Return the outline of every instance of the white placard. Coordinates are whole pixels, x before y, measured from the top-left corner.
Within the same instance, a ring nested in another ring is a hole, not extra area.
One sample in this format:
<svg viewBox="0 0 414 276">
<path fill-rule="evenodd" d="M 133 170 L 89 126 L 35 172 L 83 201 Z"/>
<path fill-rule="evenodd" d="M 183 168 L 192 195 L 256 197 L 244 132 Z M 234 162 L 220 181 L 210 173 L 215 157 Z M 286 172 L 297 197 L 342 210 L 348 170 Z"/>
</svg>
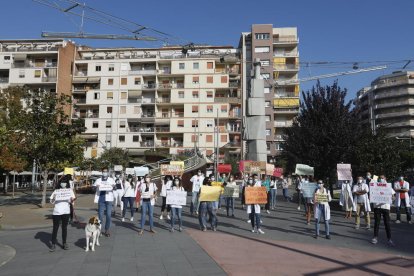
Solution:
<svg viewBox="0 0 414 276">
<path fill-rule="evenodd" d="M 372 182 L 369 184 L 370 188 L 370 202 L 376 204 L 392 204 L 392 198 L 393 192 L 392 188 L 391 183 L 386 183 Z"/>
<path fill-rule="evenodd" d="M 185 206 L 186 204 L 187 196 L 187 192 L 183 191 L 177 191 L 179 190 L 172 191 L 174 190 L 168 190 L 167 193 L 166 204 L 171 205 L 176 205 Z"/>
<path fill-rule="evenodd" d="M 121 165 L 114 165 L 114 171 L 118 171 L 119 172 L 123 170 L 123 166 Z"/>
<path fill-rule="evenodd" d="M 141 194 L 141 198 L 149 199 L 151 197 L 150 192 L 142 192 Z"/>
<path fill-rule="evenodd" d="M 99 191 L 109 191 L 113 190 L 113 186 L 109 183 L 106 181 L 102 181 L 99 185 Z"/>
<path fill-rule="evenodd" d="M 338 180 L 352 180 L 352 173 L 351 164 L 337 164 L 337 170 Z"/>
<path fill-rule="evenodd" d="M 232 185 L 228 184 L 224 189 L 223 197 L 229 197 L 238 198 L 239 196 L 239 187 L 236 185 Z"/>
<path fill-rule="evenodd" d="M 134 175 L 135 173 L 134 168 L 126 168 L 125 173 L 127 175 Z"/>
<path fill-rule="evenodd" d="M 66 188 L 64 189 L 58 189 L 54 191 L 55 193 L 55 200 L 58 201 L 66 201 L 71 199 L 72 195 L 72 190 L 70 188 Z"/>
</svg>

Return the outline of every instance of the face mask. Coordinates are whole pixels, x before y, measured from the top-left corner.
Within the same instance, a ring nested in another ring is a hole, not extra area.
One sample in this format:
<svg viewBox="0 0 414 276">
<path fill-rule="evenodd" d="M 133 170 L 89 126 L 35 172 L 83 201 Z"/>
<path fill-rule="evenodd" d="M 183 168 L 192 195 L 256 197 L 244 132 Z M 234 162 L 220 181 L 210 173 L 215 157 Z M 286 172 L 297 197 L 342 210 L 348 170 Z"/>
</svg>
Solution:
<svg viewBox="0 0 414 276">
<path fill-rule="evenodd" d="M 129 177 L 128 182 L 132 182 L 132 178 L 130 178 Z"/>
<path fill-rule="evenodd" d="M 230 178 L 230 181 L 233 181 L 233 178 Z"/>
<path fill-rule="evenodd" d="M 323 188 L 323 184 L 318 184 L 318 188 Z"/>
<path fill-rule="evenodd" d="M 250 183 L 248 184 L 253 184 L 253 180 L 251 179 L 247 181 Z"/>
<path fill-rule="evenodd" d="M 212 176 L 211 181 L 215 181 L 215 177 L 213 177 Z"/>
<path fill-rule="evenodd" d="M 360 179 L 358 181 L 359 185 L 360 184 L 364 181 Z"/>
<path fill-rule="evenodd" d="M 60 184 L 61 188 L 66 188 L 67 184 L 68 183 L 62 183 Z"/>
<path fill-rule="evenodd" d="M 201 176 L 201 172 L 198 172 L 198 176 Z"/>
<path fill-rule="evenodd" d="M 371 175 L 367 175 L 367 178 L 370 179 L 371 179 Z"/>
<path fill-rule="evenodd" d="M 150 182 L 150 178 L 146 178 L 145 180 L 147 183 Z"/>
<path fill-rule="evenodd" d="M 179 181 L 174 181 L 174 184 L 177 185 L 179 184 Z"/>
<path fill-rule="evenodd" d="M 104 178 L 108 177 L 108 172 L 103 172 L 102 176 L 103 174 L 103 177 L 106 177 Z"/>
<path fill-rule="evenodd" d="M 400 181 L 404 181 L 404 178 L 402 177 L 400 177 Z"/>
</svg>

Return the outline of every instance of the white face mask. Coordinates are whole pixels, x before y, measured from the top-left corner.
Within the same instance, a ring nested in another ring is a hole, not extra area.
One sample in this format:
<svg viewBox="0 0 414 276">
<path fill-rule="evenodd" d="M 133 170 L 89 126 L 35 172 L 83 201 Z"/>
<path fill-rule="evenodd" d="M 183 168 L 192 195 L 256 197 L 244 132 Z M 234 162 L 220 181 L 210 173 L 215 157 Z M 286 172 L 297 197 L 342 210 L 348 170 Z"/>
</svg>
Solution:
<svg viewBox="0 0 414 276">
<path fill-rule="evenodd" d="M 103 177 L 106 177 L 104 178 L 108 177 L 108 172 L 103 172 L 102 176 L 103 174 Z"/>
<path fill-rule="evenodd" d="M 318 188 L 321 188 L 319 189 L 323 188 L 324 185 L 320 183 L 318 184 Z"/>
<path fill-rule="evenodd" d="M 174 181 L 174 184 L 177 185 L 179 184 L 179 181 Z"/>
<path fill-rule="evenodd" d="M 201 172 L 198 172 L 198 176 L 201 176 Z"/>
<path fill-rule="evenodd" d="M 247 181 L 250 183 L 248 184 L 253 184 L 253 180 L 251 179 Z"/>
<path fill-rule="evenodd" d="M 230 178 L 230 181 L 233 181 L 233 178 Z"/>
<path fill-rule="evenodd" d="M 360 179 L 358 181 L 359 185 L 360 184 L 364 181 Z"/>
<path fill-rule="evenodd" d="M 60 183 L 60 187 L 62 188 L 66 188 L 67 184 L 68 183 Z"/>
<path fill-rule="evenodd" d="M 211 181 L 214 181 L 215 179 L 215 177 L 211 177 Z"/>
</svg>

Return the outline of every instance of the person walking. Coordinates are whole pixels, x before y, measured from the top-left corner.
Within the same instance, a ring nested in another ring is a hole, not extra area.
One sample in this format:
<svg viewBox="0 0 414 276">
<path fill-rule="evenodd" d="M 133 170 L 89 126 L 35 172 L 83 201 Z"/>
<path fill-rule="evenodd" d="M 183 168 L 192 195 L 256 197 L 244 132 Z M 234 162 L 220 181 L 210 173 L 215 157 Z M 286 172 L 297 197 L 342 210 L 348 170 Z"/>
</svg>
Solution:
<svg viewBox="0 0 414 276">
<path fill-rule="evenodd" d="M 270 206 L 273 211 L 276 207 L 277 188 L 277 186 L 276 178 L 273 176 L 272 176 L 270 182 Z"/>
<path fill-rule="evenodd" d="M 140 229 L 139 234 L 142 235 L 144 230 L 144 226 L 146 221 L 146 216 L 148 210 L 148 213 L 150 228 L 149 232 L 154 233 L 156 233 L 153 228 L 153 213 L 156 197 L 157 186 L 152 182 L 150 177 L 148 174 L 144 176 L 145 183 L 141 185 L 141 196 L 142 200 L 141 217 Z"/>
<path fill-rule="evenodd" d="M 270 203 L 271 199 L 270 190 L 270 177 L 265 175 L 264 174 L 264 178 L 262 180 L 262 187 L 263 185 L 266 189 L 267 197 L 267 203 L 265 205 L 265 210 L 267 214 L 270 214 Z"/>
<path fill-rule="evenodd" d="M 289 191 L 288 193 L 289 186 L 288 182 L 282 174 L 281 176 L 281 181 L 283 192 L 283 196 L 288 203 L 289 201 L 290 203 L 291 199 L 289 195 Z"/>
<path fill-rule="evenodd" d="M 352 216 L 353 203 L 352 188 L 352 184 L 349 180 L 345 180 L 342 184 L 341 186 L 340 203 L 340 204 L 345 211 L 345 218 L 349 220 Z"/>
<path fill-rule="evenodd" d="M 223 187 L 224 186 L 227 185 L 227 182 L 229 178 L 229 176 L 224 173 L 222 173 L 221 176 L 219 174 L 218 178 L 218 182 L 221 182 Z M 221 209 L 222 203 L 223 202 L 225 203 L 226 202 L 225 199 L 221 193 L 219 198 L 218 205 L 218 209 Z"/>
<path fill-rule="evenodd" d="M 102 172 L 102 177 L 97 179 L 94 184 L 96 190 L 94 202 L 98 204 L 98 215 L 102 224 L 105 211 L 105 224 L 104 231 L 102 234 L 109 238 L 110 234 L 109 231 L 111 224 L 111 214 L 114 198 L 113 190 L 115 185 L 115 180 L 111 177 L 109 177 L 108 169 L 103 167 Z"/>
<path fill-rule="evenodd" d="M 226 200 L 226 209 L 227 217 L 229 217 L 229 212 L 231 209 L 231 217 L 235 218 L 234 213 L 234 198 L 230 195 L 225 198 Z M 229 176 L 229 179 L 227 183 L 226 188 L 235 189 L 239 189 L 239 188 L 234 179 L 234 177 L 231 173 Z"/>
<path fill-rule="evenodd" d="M 261 219 L 260 214 L 261 208 L 259 204 L 251 204 L 247 205 L 247 213 L 249 216 L 249 220 L 251 224 L 253 233 L 265 234 L 265 232 L 261 230 L 260 225 L 261 227 Z M 249 187 L 260 187 L 261 185 L 260 180 L 259 182 L 257 178 L 254 178 L 258 175 L 253 175 L 253 177 L 249 177 L 248 183 Z"/>
<path fill-rule="evenodd" d="M 369 197 L 368 198 L 369 191 L 369 187 L 364 180 L 362 176 L 358 177 L 357 184 L 353 186 L 353 190 L 352 191 L 354 196 L 353 199 L 353 209 L 356 213 L 355 222 L 355 229 L 359 229 L 360 227 L 360 217 L 362 212 L 364 212 L 366 227 L 367 230 L 371 229 L 370 228 L 370 213 L 371 211 Z"/>
<path fill-rule="evenodd" d="M 204 177 L 201 171 L 202 170 L 198 170 L 196 175 L 193 176 L 190 180 L 191 183 L 192 181 L 192 198 L 191 202 L 190 211 L 191 215 L 195 214 L 198 215 L 199 205 L 200 205 L 199 200 L 199 196 L 200 188 L 204 181 Z"/>
<path fill-rule="evenodd" d="M 113 215 L 115 216 L 116 214 L 116 207 L 120 207 L 121 211 L 121 215 L 122 214 L 123 208 L 123 204 L 122 197 L 124 193 L 123 179 L 122 178 L 121 174 L 117 172 L 115 175 L 115 185 L 113 193 L 114 195 Z"/>
<path fill-rule="evenodd" d="M 134 203 L 136 196 L 136 190 L 137 186 L 133 181 L 132 175 L 128 175 L 127 178 L 123 184 L 124 189 L 124 193 L 122 197 L 123 204 L 122 217 L 122 222 L 126 221 L 125 220 L 125 217 L 128 205 L 129 203 L 130 212 L 131 216 L 130 219 L 131 223 L 134 219 Z"/>
<path fill-rule="evenodd" d="M 400 176 L 399 180 L 398 181 L 394 183 L 394 189 L 396 193 L 396 197 L 395 204 L 397 217 L 395 222 L 400 224 L 401 220 L 401 208 L 404 207 L 405 209 L 407 220 L 408 223 L 411 224 L 411 219 L 410 204 L 408 192 L 410 187 L 408 182 L 404 180 L 404 176 Z"/>
<path fill-rule="evenodd" d="M 167 191 L 171 189 L 172 183 L 172 176 L 168 175 L 166 175 L 162 184 L 161 191 L 160 196 L 161 194 L 162 199 L 161 214 L 159 218 L 161 220 L 163 220 L 165 213 L 166 210 L 166 214 L 168 221 L 170 218 L 170 214 L 169 216 L 170 210 L 170 206 L 166 204 Z"/>
<path fill-rule="evenodd" d="M 207 231 L 207 215 L 208 215 L 210 219 L 209 220 L 211 225 L 211 229 L 216 232 L 217 226 L 217 222 L 216 209 L 213 208 L 213 203 L 215 202 L 209 201 L 201 201 L 200 204 L 198 216 L 200 227 L 203 232 Z M 205 178 L 203 182 L 203 186 L 211 186 L 211 182 L 212 182 L 211 178 L 207 177 L 208 178 Z"/>
<path fill-rule="evenodd" d="M 171 222 L 170 220 L 171 225 L 170 232 L 174 232 L 174 228 L 176 217 L 178 220 L 179 227 L 178 231 L 180 232 L 183 230 L 182 225 L 182 206 L 180 205 L 171 205 Z M 176 176 L 172 182 L 171 190 L 174 191 L 185 191 L 183 187 L 182 186 L 182 182 L 180 178 Z"/>
<path fill-rule="evenodd" d="M 315 236 L 316 240 L 319 236 L 320 232 L 320 226 L 319 224 L 322 218 L 323 218 L 325 225 L 326 239 L 331 239 L 330 234 L 330 229 L 329 225 L 330 217 L 330 208 L 329 203 L 332 199 L 329 190 L 326 189 L 322 180 L 318 180 L 318 188 L 315 192 L 314 199 L 314 206 L 315 228 L 315 232 L 316 230 Z"/>
<path fill-rule="evenodd" d="M 57 239 L 57 235 L 60 222 L 62 226 L 62 246 L 65 251 L 69 249 L 67 242 L 67 227 L 69 222 L 70 210 L 70 204 L 74 202 L 76 199 L 75 195 L 72 189 L 70 189 L 69 180 L 70 179 L 66 174 L 59 182 L 54 191 L 50 197 L 50 201 L 54 206 L 52 215 L 53 225 L 52 238 L 50 248 L 51 252 L 55 251 L 56 247 Z M 66 190 L 70 196 L 68 199 L 63 198 L 59 200 L 59 196 L 63 193 L 63 189 L 67 189 Z"/>
</svg>

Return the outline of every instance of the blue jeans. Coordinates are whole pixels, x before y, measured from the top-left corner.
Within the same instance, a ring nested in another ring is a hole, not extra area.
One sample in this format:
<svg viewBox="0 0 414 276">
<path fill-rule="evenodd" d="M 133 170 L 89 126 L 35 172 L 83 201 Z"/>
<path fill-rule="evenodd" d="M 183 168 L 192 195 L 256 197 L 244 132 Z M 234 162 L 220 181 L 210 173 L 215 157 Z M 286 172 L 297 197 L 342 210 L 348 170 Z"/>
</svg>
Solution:
<svg viewBox="0 0 414 276">
<path fill-rule="evenodd" d="M 131 219 L 134 215 L 134 206 L 135 197 L 122 197 L 123 203 L 122 217 L 124 218 L 126 213 L 126 210 L 129 202 L 130 211 L 131 215 Z"/>
<path fill-rule="evenodd" d="M 249 217 L 251 221 L 252 228 L 253 230 L 256 226 L 257 229 L 260 229 L 260 214 L 258 213 L 254 213 L 255 208 L 252 205 L 252 211 L 249 215 Z"/>
<path fill-rule="evenodd" d="M 319 204 L 315 211 L 318 213 L 314 216 L 319 218 L 317 219 L 316 220 L 316 235 L 320 236 L 319 235 L 320 229 L 319 222 L 320 222 L 322 217 L 323 217 L 325 225 L 325 229 L 326 235 L 330 235 L 330 233 L 329 220 L 326 220 L 325 215 L 325 208 L 324 204 Z"/>
<path fill-rule="evenodd" d="M 198 194 L 199 196 L 199 192 L 192 192 L 192 197 L 190 209 L 190 213 L 193 214 L 195 210 L 197 213 L 200 205 Z"/>
<path fill-rule="evenodd" d="M 270 194 L 271 200 L 270 202 L 271 208 L 275 208 L 276 206 L 276 200 L 277 190 L 275 189 L 270 189 Z"/>
<path fill-rule="evenodd" d="M 206 229 L 207 227 L 207 214 L 209 214 L 211 218 L 211 228 L 213 228 L 217 227 L 217 223 L 216 212 L 213 207 L 213 202 L 202 202 L 200 203 L 199 216 L 199 223 L 202 229 Z"/>
<path fill-rule="evenodd" d="M 227 216 L 229 216 L 229 209 L 231 208 L 232 213 L 231 213 L 233 217 L 234 213 L 234 201 L 233 197 L 227 197 L 225 198 L 226 200 L 226 206 Z"/>
<path fill-rule="evenodd" d="M 178 217 L 178 221 L 180 229 L 182 226 L 182 208 L 171 208 L 171 229 L 174 229 L 174 226 L 176 217 Z"/>
<path fill-rule="evenodd" d="M 102 224 L 103 222 L 104 211 L 106 210 L 105 215 L 106 218 L 105 223 L 105 232 L 108 231 L 111 225 L 111 217 L 112 205 L 112 201 L 100 201 L 98 204 L 98 216 Z"/>
<path fill-rule="evenodd" d="M 288 194 L 288 188 L 283 188 L 283 195 L 285 199 L 289 202 L 290 202 L 290 198 Z"/>
<path fill-rule="evenodd" d="M 141 211 L 142 209 L 141 216 L 141 221 L 140 226 L 142 231 L 146 221 L 146 215 L 148 209 L 149 222 L 151 231 L 153 228 L 153 212 L 154 206 L 150 204 L 152 203 L 149 201 L 143 201 L 142 204 Z"/>
</svg>

